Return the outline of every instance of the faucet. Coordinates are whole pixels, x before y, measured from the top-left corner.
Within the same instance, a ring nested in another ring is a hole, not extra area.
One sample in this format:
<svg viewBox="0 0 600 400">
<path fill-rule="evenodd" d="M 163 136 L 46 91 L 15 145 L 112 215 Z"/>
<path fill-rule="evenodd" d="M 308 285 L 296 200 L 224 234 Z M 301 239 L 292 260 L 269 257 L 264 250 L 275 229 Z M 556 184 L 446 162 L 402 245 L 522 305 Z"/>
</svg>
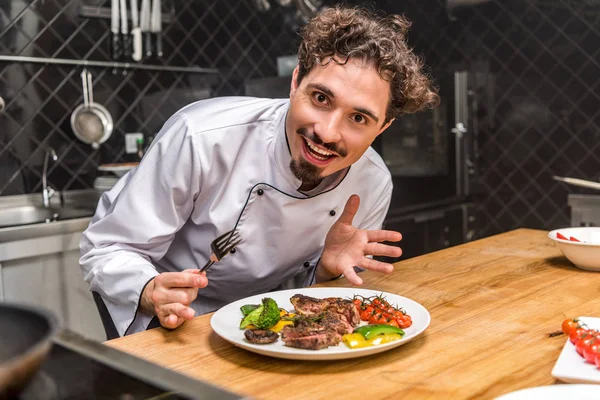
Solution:
<svg viewBox="0 0 600 400">
<path fill-rule="evenodd" d="M 55 190 L 47 184 L 47 176 L 48 160 L 51 155 L 53 161 L 57 161 L 58 157 L 54 149 L 48 146 L 45 151 L 45 155 L 43 168 L 42 181 L 42 188 L 43 206 L 47 209 L 50 205 L 50 199 L 55 194 Z"/>
</svg>

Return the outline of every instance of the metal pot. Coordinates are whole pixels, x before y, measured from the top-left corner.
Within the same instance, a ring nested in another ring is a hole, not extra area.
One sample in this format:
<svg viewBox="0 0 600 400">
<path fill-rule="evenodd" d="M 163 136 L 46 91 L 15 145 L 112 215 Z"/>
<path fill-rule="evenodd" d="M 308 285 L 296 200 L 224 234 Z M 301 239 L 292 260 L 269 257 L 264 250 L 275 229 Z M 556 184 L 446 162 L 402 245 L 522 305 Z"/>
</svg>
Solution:
<svg viewBox="0 0 600 400">
<path fill-rule="evenodd" d="M 52 340 L 58 329 L 57 320 L 52 314 L 44 310 L 32 307 L 2 303 L 0 307 L 0 399 L 11 398 L 17 395 L 27 384 L 32 376 L 36 373 L 52 346 Z"/>
<path fill-rule="evenodd" d="M 84 103 L 78 106 L 71 115 L 71 127 L 76 137 L 83 142 L 90 145 L 95 149 L 99 148 L 99 145 L 107 140 L 113 132 L 113 121 L 110 112 L 103 106 L 93 101 L 92 78 L 90 72 L 85 69 L 81 72 L 83 96 Z"/>
</svg>

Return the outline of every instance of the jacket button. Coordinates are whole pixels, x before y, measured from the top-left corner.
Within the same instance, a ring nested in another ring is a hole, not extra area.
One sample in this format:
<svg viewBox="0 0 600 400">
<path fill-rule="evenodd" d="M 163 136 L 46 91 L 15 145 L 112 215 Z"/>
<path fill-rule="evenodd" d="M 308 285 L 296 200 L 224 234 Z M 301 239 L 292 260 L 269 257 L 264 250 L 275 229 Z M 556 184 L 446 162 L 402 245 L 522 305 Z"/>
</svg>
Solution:
<svg viewBox="0 0 600 400">
<path fill-rule="evenodd" d="M 303 268 L 308 268 L 310 265 L 311 264 L 307 261 L 308 262 L 304 262 L 303 266 L 305 267 Z"/>
<path fill-rule="evenodd" d="M 263 189 L 258 189 L 257 194 L 260 196 L 262 196 L 264 193 Z"/>
<path fill-rule="evenodd" d="M 335 216 L 336 215 L 336 211 L 334 210 L 332 210 L 328 213 L 332 216 Z"/>
</svg>

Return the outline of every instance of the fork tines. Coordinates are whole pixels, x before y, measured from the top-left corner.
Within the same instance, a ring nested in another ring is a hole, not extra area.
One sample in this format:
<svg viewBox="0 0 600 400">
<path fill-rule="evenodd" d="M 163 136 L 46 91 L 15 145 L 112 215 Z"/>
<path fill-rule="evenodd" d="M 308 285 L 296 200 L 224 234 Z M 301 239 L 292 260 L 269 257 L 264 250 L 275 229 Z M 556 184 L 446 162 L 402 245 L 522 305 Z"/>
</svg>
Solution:
<svg viewBox="0 0 600 400">
<path fill-rule="evenodd" d="M 241 240 L 238 231 L 230 231 L 220 236 L 213 242 L 216 248 L 213 249 L 219 259 L 220 258 L 229 253 L 235 246 L 239 244 Z M 223 246 L 227 246 L 224 249 Z"/>
</svg>

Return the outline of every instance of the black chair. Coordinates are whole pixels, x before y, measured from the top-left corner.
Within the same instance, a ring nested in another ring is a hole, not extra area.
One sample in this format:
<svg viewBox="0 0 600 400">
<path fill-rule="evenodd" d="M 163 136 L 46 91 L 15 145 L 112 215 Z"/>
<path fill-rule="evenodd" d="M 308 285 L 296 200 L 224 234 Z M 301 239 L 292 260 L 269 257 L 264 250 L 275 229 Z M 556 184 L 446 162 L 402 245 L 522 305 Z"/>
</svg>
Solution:
<svg viewBox="0 0 600 400">
<path fill-rule="evenodd" d="M 105 304 L 100 294 L 96 292 L 92 291 L 92 294 L 100 315 L 103 326 L 106 334 L 107 340 L 115 339 L 120 337 L 119 333 Z"/>
<path fill-rule="evenodd" d="M 106 334 L 107 340 L 115 339 L 120 337 L 119 333 L 105 304 L 100 294 L 96 292 L 92 291 L 92 294 L 100 315 L 103 326 Z M 146 329 L 147 330 L 159 327 L 161 326 L 158 318 L 155 316 L 151 320 Z"/>
</svg>

